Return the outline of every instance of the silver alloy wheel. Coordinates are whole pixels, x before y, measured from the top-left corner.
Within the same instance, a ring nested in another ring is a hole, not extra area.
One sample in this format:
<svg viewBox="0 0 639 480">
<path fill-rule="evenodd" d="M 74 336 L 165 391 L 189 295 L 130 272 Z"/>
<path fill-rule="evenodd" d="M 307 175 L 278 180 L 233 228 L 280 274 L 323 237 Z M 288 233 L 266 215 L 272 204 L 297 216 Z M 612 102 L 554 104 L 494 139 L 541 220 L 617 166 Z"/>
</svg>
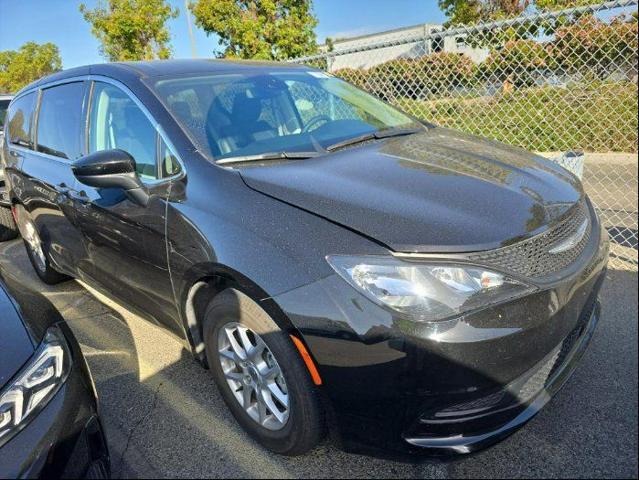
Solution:
<svg viewBox="0 0 639 480">
<path fill-rule="evenodd" d="M 29 248 L 33 252 L 33 257 L 37 266 L 40 271 L 45 272 L 46 270 L 46 260 L 39 235 L 33 222 L 25 218 L 24 212 L 19 211 L 18 218 L 18 225 L 21 235 L 26 242 Z"/>
<path fill-rule="evenodd" d="M 256 422 L 265 428 L 275 431 L 281 429 L 286 425 L 289 415 L 289 397 L 286 382 L 280 367 L 271 351 L 261 337 L 250 329 L 236 322 L 226 323 L 219 331 L 218 341 L 219 360 L 228 385 L 238 402 L 249 416 Z"/>
</svg>

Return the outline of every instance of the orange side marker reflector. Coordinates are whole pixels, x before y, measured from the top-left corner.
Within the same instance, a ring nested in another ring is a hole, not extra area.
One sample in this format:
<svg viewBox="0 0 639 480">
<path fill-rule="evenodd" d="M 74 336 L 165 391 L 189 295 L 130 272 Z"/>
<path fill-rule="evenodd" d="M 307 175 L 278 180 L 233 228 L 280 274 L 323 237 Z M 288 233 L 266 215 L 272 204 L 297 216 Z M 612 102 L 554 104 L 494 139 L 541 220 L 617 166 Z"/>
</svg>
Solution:
<svg viewBox="0 0 639 480">
<path fill-rule="evenodd" d="M 322 385 L 322 380 L 316 367 L 309 353 L 304 345 L 301 340 L 291 334 L 290 336 L 293 342 L 301 355 L 304 362 L 311 375 L 313 381 L 315 385 Z"/>
</svg>

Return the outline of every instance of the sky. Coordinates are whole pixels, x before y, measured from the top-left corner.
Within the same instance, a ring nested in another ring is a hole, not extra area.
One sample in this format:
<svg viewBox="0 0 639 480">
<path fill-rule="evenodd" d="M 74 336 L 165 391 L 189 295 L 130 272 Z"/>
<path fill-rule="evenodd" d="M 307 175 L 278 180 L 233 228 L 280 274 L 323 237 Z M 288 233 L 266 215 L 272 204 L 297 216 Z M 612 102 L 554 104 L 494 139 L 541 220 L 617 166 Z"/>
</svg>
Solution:
<svg viewBox="0 0 639 480">
<path fill-rule="evenodd" d="M 91 33 L 90 27 L 79 12 L 80 0 L 0 0 L 0 50 L 16 49 L 25 42 L 32 41 L 39 43 L 53 42 L 60 48 L 64 68 L 106 61 L 99 53 L 99 43 Z M 319 22 L 315 30 L 319 41 L 323 42 L 326 37 L 339 38 L 360 35 L 422 23 L 442 23 L 445 19 L 437 5 L 437 0 L 314 0 L 314 10 Z M 173 57 L 178 58 L 188 58 L 192 56 L 185 13 L 185 0 L 170 0 L 171 4 L 180 9 L 179 17 L 169 22 L 172 39 Z M 217 46 L 215 37 L 208 37 L 204 31 L 193 26 L 197 57 L 211 57 Z M 90 9 L 97 4 L 99 0 L 83 0 Z"/>
</svg>

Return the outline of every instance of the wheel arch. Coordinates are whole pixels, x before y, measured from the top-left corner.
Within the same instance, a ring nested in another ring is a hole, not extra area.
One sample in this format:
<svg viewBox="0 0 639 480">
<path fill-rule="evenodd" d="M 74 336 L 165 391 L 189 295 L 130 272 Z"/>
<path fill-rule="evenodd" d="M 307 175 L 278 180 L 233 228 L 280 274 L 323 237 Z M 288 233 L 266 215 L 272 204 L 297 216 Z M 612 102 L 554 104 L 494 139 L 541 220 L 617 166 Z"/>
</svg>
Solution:
<svg viewBox="0 0 639 480">
<path fill-rule="evenodd" d="M 206 308 L 213 298 L 223 291 L 229 288 L 237 289 L 255 301 L 275 322 L 282 330 L 290 334 L 299 334 L 293 324 L 269 293 L 253 281 L 239 272 L 222 265 L 208 265 L 205 269 L 202 265 L 197 269 L 198 274 L 185 283 L 180 301 L 184 326 L 192 353 L 198 361 L 208 368 L 202 333 L 202 321 Z"/>
</svg>

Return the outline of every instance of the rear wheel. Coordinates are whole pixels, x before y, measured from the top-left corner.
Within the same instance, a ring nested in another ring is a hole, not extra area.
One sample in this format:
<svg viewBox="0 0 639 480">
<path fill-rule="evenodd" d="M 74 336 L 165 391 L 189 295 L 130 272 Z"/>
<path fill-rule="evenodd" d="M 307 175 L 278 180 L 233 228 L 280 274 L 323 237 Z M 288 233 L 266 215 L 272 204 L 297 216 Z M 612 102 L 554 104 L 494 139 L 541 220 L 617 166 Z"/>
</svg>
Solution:
<svg viewBox="0 0 639 480">
<path fill-rule="evenodd" d="M 17 225 L 25 245 L 29 259 L 37 275 L 44 283 L 52 285 L 69 279 L 69 277 L 60 273 L 53 268 L 47 255 L 43 243 L 35 225 L 21 205 L 16 205 L 16 213 Z"/>
<path fill-rule="evenodd" d="M 0 206 L 0 242 L 11 240 L 18 236 L 18 231 L 12 214 L 10 208 L 2 206 Z"/>
<path fill-rule="evenodd" d="M 305 453 L 317 445 L 323 435 L 323 417 L 317 390 L 289 336 L 282 331 L 266 312 L 247 296 L 235 289 L 228 289 L 217 295 L 207 307 L 204 322 L 204 338 L 209 366 L 218 387 L 226 403 L 240 425 L 255 439 L 268 449 L 283 455 L 297 455 Z"/>
</svg>

